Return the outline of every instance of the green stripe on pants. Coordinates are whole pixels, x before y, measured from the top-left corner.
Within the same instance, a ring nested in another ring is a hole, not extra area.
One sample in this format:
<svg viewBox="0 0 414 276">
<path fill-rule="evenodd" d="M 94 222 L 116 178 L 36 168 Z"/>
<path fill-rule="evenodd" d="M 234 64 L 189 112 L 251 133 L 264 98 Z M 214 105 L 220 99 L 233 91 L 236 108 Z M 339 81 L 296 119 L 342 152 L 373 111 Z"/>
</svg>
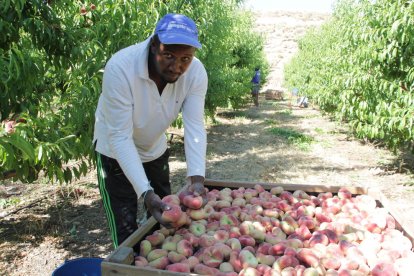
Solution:
<svg viewBox="0 0 414 276">
<path fill-rule="evenodd" d="M 115 218 L 111 207 L 110 198 L 105 186 L 105 180 L 106 174 L 104 169 L 103 168 L 102 163 L 101 156 L 97 151 L 97 172 L 99 188 L 107 218 L 114 246 L 116 249 L 118 246 L 117 231 L 116 229 Z"/>
</svg>

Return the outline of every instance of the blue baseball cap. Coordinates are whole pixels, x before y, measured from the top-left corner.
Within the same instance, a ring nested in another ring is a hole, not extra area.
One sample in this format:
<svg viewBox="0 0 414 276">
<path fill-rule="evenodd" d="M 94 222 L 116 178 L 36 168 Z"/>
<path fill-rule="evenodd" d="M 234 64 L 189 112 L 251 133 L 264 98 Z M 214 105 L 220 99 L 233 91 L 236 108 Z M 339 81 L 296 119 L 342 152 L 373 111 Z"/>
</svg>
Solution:
<svg viewBox="0 0 414 276">
<path fill-rule="evenodd" d="M 166 44 L 182 44 L 192 46 L 199 49 L 203 46 L 201 44 L 198 40 L 198 31 L 195 22 L 187 16 L 179 14 L 174 14 L 170 13 L 161 18 L 156 27 L 154 34 L 157 34 L 161 43 Z"/>
</svg>

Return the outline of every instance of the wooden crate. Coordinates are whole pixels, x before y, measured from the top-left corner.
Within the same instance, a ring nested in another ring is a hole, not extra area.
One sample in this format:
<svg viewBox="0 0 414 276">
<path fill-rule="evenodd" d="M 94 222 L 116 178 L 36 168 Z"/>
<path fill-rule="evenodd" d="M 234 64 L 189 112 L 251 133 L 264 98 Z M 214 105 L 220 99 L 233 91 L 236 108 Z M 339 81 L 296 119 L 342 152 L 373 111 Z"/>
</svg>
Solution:
<svg viewBox="0 0 414 276">
<path fill-rule="evenodd" d="M 162 275 L 160 276 L 185 275 L 187 274 L 172 272 L 156 269 L 137 267 L 132 264 L 134 260 L 132 247 L 138 243 L 151 233 L 159 228 L 159 224 L 152 216 L 148 221 L 137 230 L 127 239 L 112 253 L 102 262 L 101 267 L 103 276 L 130 276 L 134 275 L 147 276 Z M 328 192 L 337 193 L 341 186 L 314 185 L 292 184 L 266 183 L 256 182 L 226 181 L 222 181 L 206 179 L 205 184 L 206 188 L 214 188 L 219 189 L 227 187 L 230 188 L 240 188 L 238 187 L 253 188 L 257 184 L 262 185 L 265 189 L 269 190 L 273 187 L 280 186 L 289 191 L 302 190 L 309 193 L 313 193 Z M 384 207 L 396 220 L 396 227 L 403 232 L 405 236 L 409 238 L 414 245 L 414 234 L 413 227 L 405 224 L 405 219 L 399 211 L 391 206 L 389 202 L 381 192 L 375 189 L 371 189 L 360 187 L 346 187 L 352 194 L 357 195 L 366 194 L 371 196 L 377 200 L 378 206 Z"/>
<path fill-rule="evenodd" d="M 280 90 L 276 90 L 268 89 L 265 93 L 265 99 L 268 100 L 283 100 L 283 98 L 284 92 Z"/>
</svg>

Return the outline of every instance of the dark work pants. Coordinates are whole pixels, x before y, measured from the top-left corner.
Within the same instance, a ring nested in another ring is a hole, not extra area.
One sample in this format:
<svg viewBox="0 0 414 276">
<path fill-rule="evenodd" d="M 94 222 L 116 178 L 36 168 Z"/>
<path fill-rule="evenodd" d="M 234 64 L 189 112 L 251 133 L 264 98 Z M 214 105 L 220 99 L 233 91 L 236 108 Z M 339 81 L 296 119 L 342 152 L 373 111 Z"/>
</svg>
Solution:
<svg viewBox="0 0 414 276">
<path fill-rule="evenodd" d="M 97 153 L 97 168 L 99 187 L 111 234 L 115 248 L 117 247 L 138 228 L 137 221 L 137 196 L 135 191 L 116 160 L 101 154 Z M 169 179 L 169 166 L 168 162 L 169 156 L 168 148 L 163 155 L 154 161 L 143 163 L 144 169 L 147 177 L 151 183 L 155 193 L 161 197 L 171 194 L 171 187 Z"/>
<path fill-rule="evenodd" d="M 253 101 L 255 106 L 258 107 L 259 105 L 258 97 L 259 97 L 258 91 L 257 93 L 253 93 L 251 94 L 252 96 Z"/>
<path fill-rule="evenodd" d="M 256 107 L 260 106 L 258 101 L 260 85 L 258 84 L 253 83 L 252 88 L 251 94 L 252 96 L 253 101 Z"/>
</svg>

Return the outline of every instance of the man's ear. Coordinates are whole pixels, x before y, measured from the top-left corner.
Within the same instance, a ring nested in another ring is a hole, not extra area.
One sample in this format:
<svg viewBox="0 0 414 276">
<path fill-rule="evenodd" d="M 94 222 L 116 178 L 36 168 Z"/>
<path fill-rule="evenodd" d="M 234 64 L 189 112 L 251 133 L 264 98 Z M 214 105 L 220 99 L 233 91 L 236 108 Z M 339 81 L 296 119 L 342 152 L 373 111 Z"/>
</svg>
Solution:
<svg viewBox="0 0 414 276">
<path fill-rule="evenodd" d="M 153 38 L 151 38 L 150 43 L 150 50 L 152 54 L 156 54 L 157 48 L 158 47 L 156 41 L 155 43 L 155 39 Z"/>
</svg>

